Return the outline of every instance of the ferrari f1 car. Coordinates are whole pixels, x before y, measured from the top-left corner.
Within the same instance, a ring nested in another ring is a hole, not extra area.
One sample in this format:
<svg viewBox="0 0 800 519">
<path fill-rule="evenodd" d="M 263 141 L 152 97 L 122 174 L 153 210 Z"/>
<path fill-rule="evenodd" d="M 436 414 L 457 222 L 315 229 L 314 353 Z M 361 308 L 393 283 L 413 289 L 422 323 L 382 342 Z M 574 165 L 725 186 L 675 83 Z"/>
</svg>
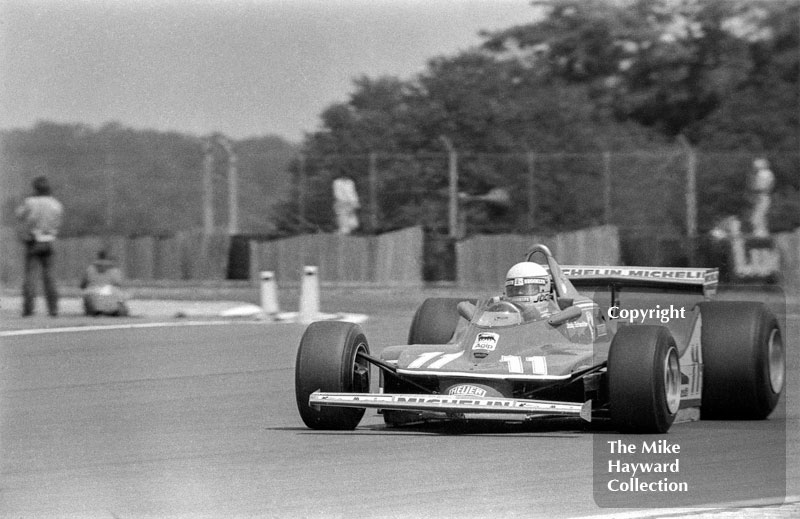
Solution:
<svg viewBox="0 0 800 519">
<path fill-rule="evenodd" d="M 436 419 L 524 421 L 556 416 L 609 421 L 616 430 L 635 433 L 666 433 L 680 413 L 683 419 L 765 419 L 776 406 L 784 386 L 785 350 L 777 319 L 762 303 L 713 301 L 717 286 L 717 269 L 560 266 L 546 246 L 534 245 L 523 262 L 508 271 L 505 295 L 479 300 L 433 298 L 425 300 L 413 317 L 407 345 L 387 346 L 378 357 L 372 355 L 362 327 L 352 323 L 321 321 L 310 324 L 302 337 L 296 359 L 295 387 L 298 410 L 306 426 L 316 429 L 354 429 L 368 408 L 377 409 L 389 426 L 402 425 Z M 371 366 L 379 370 L 378 392 L 371 392 Z"/>
</svg>

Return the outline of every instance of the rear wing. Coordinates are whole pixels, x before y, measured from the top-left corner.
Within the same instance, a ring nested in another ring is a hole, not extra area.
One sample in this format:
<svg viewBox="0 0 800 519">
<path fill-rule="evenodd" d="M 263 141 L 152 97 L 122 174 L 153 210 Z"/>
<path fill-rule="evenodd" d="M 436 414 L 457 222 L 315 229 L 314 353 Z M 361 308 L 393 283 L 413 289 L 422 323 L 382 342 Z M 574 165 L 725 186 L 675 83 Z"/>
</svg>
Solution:
<svg viewBox="0 0 800 519">
<path fill-rule="evenodd" d="M 561 265 L 561 272 L 576 287 L 616 286 L 623 287 L 664 288 L 703 294 L 706 298 L 716 294 L 719 276 L 717 268 L 677 268 L 622 266 L 605 266 Z"/>
</svg>

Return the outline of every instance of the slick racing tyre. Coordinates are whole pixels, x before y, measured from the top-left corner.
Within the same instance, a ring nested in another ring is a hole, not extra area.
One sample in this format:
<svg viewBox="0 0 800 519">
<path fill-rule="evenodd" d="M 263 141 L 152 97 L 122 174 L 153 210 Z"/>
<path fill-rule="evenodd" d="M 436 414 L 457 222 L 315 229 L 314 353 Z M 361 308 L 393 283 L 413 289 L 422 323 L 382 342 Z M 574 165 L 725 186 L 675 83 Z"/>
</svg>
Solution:
<svg viewBox="0 0 800 519">
<path fill-rule="evenodd" d="M 765 419 L 777 405 L 785 380 L 785 351 L 781 332 L 775 317 L 762 303 L 721 301 L 700 303 L 702 323 L 702 356 L 703 368 L 701 414 L 701 419 Z"/>
<path fill-rule="evenodd" d="M 369 354 L 369 349 L 366 337 L 360 326 L 352 323 L 329 321 L 321 321 L 310 324 L 302 336 L 296 358 L 295 379 L 296 403 L 303 422 L 312 429 L 338 430 L 350 430 L 356 427 L 365 413 L 364 409 L 332 407 L 323 407 L 315 410 L 309 406 L 309 395 L 318 390 L 325 392 L 343 392 L 366 393 L 370 390 L 369 362 L 356 358 L 359 352 Z"/>
<path fill-rule="evenodd" d="M 458 303 L 465 300 L 457 298 L 427 298 L 416 311 L 409 331 L 408 344 L 445 344 L 454 336 L 460 317 L 457 308 Z M 476 300 L 467 300 L 474 304 Z"/>
<path fill-rule="evenodd" d="M 608 380 L 610 413 L 613 426 L 622 432 L 641 433 L 666 433 L 676 417 L 680 404 L 680 391 L 681 377 L 678 352 L 673 337 L 664 326 L 632 325 L 619 328 L 610 347 L 607 370 Z"/>
</svg>

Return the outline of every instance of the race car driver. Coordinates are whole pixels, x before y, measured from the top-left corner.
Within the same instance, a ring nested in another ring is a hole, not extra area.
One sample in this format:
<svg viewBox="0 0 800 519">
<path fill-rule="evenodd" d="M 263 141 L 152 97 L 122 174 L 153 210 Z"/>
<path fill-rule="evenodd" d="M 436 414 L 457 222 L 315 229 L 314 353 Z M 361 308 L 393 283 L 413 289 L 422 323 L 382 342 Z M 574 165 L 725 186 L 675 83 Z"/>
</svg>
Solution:
<svg viewBox="0 0 800 519">
<path fill-rule="evenodd" d="M 551 287 L 552 285 L 549 273 L 542 266 L 537 263 L 531 262 L 520 262 L 511 267 L 506 275 L 505 288 L 505 294 L 508 299 L 517 302 L 538 302 L 552 299 Z"/>
<path fill-rule="evenodd" d="M 545 317 L 558 310 L 554 303 L 552 292 L 552 281 L 548 272 L 540 264 L 533 262 L 520 262 L 511 267 L 506 275 L 504 295 L 506 300 L 511 302 L 522 308 L 525 320 L 538 317 Z"/>
</svg>

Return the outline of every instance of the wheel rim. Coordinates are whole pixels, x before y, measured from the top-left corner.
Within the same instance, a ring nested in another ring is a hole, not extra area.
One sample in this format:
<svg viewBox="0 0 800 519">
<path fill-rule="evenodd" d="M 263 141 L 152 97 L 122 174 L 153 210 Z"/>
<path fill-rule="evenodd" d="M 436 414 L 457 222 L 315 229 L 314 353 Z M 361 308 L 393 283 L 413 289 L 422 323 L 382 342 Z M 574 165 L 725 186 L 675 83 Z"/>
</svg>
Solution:
<svg viewBox="0 0 800 519">
<path fill-rule="evenodd" d="M 781 334 L 777 328 L 771 331 L 768 343 L 768 358 L 770 382 L 773 393 L 780 393 L 784 383 L 785 366 L 784 347 Z"/>
<path fill-rule="evenodd" d="M 681 376 L 676 348 L 672 347 L 668 350 L 664 363 L 664 384 L 667 408 L 670 414 L 676 414 L 680 405 L 680 392 Z"/>
<path fill-rule="evenodd" d="M 353 362 L 352 383 L 352 391 L 358 393 L 369 392 L 369 362 L 358 357 L 358 353 L 368 354 L 366 343 L 360 342 L 355 349 L 355 354 Z"/>
</svg>

